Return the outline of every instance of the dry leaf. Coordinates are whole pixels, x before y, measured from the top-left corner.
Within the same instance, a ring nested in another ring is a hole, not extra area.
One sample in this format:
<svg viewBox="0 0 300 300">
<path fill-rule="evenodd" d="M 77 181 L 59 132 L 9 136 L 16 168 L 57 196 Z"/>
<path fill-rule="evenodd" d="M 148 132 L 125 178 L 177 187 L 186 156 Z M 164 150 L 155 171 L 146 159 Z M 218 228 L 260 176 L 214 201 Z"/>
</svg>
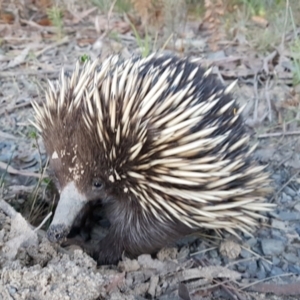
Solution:
<svg viewBox="0 0 300 300">
<path fill-rule="evenodd" d="M 4 12 L 0 14 L 0 22 L 3 23 L 8 24 L 12 24 L 14 22 L 15 18 L 13 14 L 9 12 Z"/>
<path fill-rule="evenodd" d="M 254 22 L 258 25 L 263 27 L 267 27 L 269 24 L 269 22 L 264 18 L 260 16 L 254 16 L 251 18 L 253 22 Z"/>
</svg>

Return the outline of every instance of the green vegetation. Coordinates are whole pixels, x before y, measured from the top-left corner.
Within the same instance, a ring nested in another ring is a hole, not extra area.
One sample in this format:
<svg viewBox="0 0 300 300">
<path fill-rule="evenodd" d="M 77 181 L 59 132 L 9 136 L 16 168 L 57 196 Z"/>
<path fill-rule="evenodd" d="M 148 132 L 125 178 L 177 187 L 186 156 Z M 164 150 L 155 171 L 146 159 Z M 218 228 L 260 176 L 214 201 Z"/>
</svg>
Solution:
<svg viewBox="0 0 300 300">
<path fill-rule="evenodd" d="M 57 38 L 60 39 L 63 37 L 63 20 L 64 14 L 63 16 L 63 11 L 61 8 L 57 6 L 54 6 L 49 9 L 48 8 L 47 14 L 49 19 L 53 25 L 56 29 L 57 33 Z"/>
<path fill-rule="evenodd" d="M 114 4 L 114 10 L 121 13 L 125 12 L 125 13 L 129 11 L 131 8 L 131 4 L 130 0 L 119 0 L 115 1 L 115 4 L 114 3 L 114 1 L 108 0 L 91 0 L 92 3 L 100 9 L 103 13 L 107 13 L 111 8 L 112 5 Z"/>
</svg>

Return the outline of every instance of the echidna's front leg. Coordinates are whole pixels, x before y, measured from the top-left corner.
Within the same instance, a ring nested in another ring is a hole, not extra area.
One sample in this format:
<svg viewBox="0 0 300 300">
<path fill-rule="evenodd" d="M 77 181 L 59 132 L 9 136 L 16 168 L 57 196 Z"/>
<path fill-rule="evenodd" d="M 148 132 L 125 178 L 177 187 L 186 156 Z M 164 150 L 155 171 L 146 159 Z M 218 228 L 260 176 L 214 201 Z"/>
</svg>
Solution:
<svg viewBox="0 0 300 300">
<path fill-rule="evenodd" d="M 110 220 L 111 226 L 108 233 L 105 238 L 100 241 L 98 245 L 98 250 L 96 247 L 93 257 L 97 260 L 99 265 L 104 264 L 117 263 L 121 258 L 123 253 L 131 258 L 135 258 L 142 254 L 154 254 L 162 248 L 173 244 L 178 239 L 187 234 L 191 233 L 191 229 L 177 222 L 171 222 L 167 225 L 161 222 L 151 223 L 149 222 L 149 218 L 138 211 L 134 211 L 135 215 L 130 217 L 134 210 L 132 207 L 125 205 L 123 207 L 120 205 L 108 211 L 108 219 Z"/>
<path fill-rule="evenodd" d="M 123 241 L 121 235 L 112 227 L 110 227 L 110 229 L 106 236 L 98 243 L 94 246 L 90 246 L 90 249 L 87 249 L 87 252 L 90 253 L 93 258 L 97 261 L 98 265 L 115 264 L 117 264 L 120 259 L 121 259 L 123 251 L 124 251 Z"/>
</svg>

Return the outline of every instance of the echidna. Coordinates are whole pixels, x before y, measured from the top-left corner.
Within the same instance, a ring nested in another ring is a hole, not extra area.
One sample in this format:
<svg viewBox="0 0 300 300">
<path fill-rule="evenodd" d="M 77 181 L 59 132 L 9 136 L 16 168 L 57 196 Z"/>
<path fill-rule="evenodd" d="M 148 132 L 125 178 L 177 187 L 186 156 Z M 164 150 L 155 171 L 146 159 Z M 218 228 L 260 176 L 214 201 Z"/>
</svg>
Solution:
<svg viewBox="0 0 300 300">
<path fill-rule="evenodd" d="M 108 235 L 95 246 L 94 255 L 100 264 L 118 262 L 123 252 L 133 256 L 145 253 L 152 253 L 186 235 L 204 228 L 227 231 L 234 234 L 239 230 L 249 233 L 259 224 L 260 212 L 269 210 L 272 205 L 265 202 L 270 186 L 269 174 L 255 160 L 252 155 L 255 147 L 249 147 L 249 139 L 239 106 L 231 95 L 232 84 L 226 88 L 209 72 L 190 59 L 160 54 L 153 54 L 147 58 L 135 57 L 123 60 L 117 54 L 107 58 L 102 62 L 98 59 L 86 62 L 82 68 L 78 64 L 70 77 L 62 72 L 58 83 L 49 83 L 45 103 L 41 107 L 33 103 L 36 114 L 35 126 L 41 133 L 50 161 L 50 166 L 57 180 L 60 198 L 48 235 L 50 241 L 59 242 L 67 236 L 74 221 L 87 204 L 101 203 L 110 223 Z"/>
</svg>

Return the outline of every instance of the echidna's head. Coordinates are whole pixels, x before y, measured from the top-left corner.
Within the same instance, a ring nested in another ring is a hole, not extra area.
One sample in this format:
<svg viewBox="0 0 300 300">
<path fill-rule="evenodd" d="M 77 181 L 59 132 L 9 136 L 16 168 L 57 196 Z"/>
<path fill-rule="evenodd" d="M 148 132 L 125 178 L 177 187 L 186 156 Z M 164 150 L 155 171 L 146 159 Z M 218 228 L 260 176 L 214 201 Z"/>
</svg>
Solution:
<svg viewBox="0 0 300 300">
<path fill-rule="evenodd" d="M 242 196 L 268 184 L 268 175 L 261 173 L 262 168 L 258 167 L 248 170 L 247 160 L 252 150 L 247 147 L 248 138 L 245 134 L 239 109 L 229 93 L 231 87 L 225 89 L 197 65 L 187 60 L 174 57 L 154 56 L 143 59 L 132 58 L 122 63 L 116 55 L 102 62 L 88 62 L 81 71 L 78 63 L 74 72 L 68 77 L 62 72 L 59 84 L 55 85 L 50 83 L 44 106 L 33 104 L 36 112 L 36 120 L 35 125 L 41 132 L 50 161 L 51 168 L 56 177 L 61 195 L 49 233 L 51 240 L 57 241 L 66 235 L 79 212 L 88 201 L 101 200 L 103 203 L 132 206 L 136 214 L 137 208 L 145 215 L 150 214 L 158 220 L 177 219 L 191 227 L 195 225 L 213 228 L 232 227 L 239 213 L 234 213 L 235 208 L 239 212 L 242 202 L 245 211 L 253 209 L 252 203 L 255 199 L 257 209 L 264 196 L 257 195 L 252 199 L 247 199 Z M 252 218 L 246 216 L 240 228 L 248 230 L 252 223 Z"/>
</svg>

